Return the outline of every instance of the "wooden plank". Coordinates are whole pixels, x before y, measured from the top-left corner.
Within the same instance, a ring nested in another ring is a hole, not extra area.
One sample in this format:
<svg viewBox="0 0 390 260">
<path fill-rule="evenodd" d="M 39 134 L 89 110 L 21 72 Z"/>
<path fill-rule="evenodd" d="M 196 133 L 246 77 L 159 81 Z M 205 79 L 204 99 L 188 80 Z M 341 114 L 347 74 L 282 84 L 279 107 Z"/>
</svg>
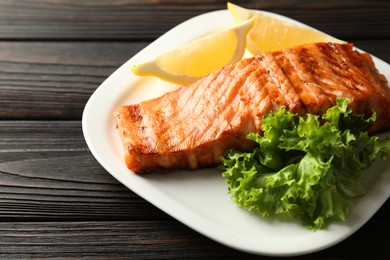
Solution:
<svg viewBox="0 0 390 260">
<path fill-rule="evenodd" d="M 55 222 L 15 223 L 0 223 L 0 258 L 5 259 L 12 258 L 39 258 L 43 257 L 47 259 L 60 258 L 117 259 L 121 258 L 134 259 L 146 259 L 150 258 L 161 259 L 173 258 L 178 259 L 185 259 L 197 257 L 250 256 L 221 245 L 200 235 L 176 221 L 109 221 L 107 222 Z"/>
<path fill-rule="evenodd" d="M 10 219 L 14 220 L 65 219 L 128 219 L 164 219 L 168 217 L 162 212 L 126 188 L 116 180 L 98 164 L 87 147 L 82 133 L 80 121 L 0 121 L 0 219 L 4 221 Z"/>
<path fill-rule="evenodd" d="M 82 112 L 87 101 L 99 85 L 113 72 L 121 65 L 149 43 L 145 42 L 130 43 L 124 42 L 0 42 L 0 119 L 81 119 Z M 390 63 L 390 39 L 378 41 L 361 40 L 355 41 L 355 45 L 367 51 Z"/>
<path fill-rule="evenodd" d="M 0 258 L 5 259 L 11 258 L 15 259 L 38 258 L 52 259 L 56 258 L 111 259 L 147 259 L 151 258 L 166 259 L 172 258 L 177 259 L 199 258 L 216 259 L 224 258 L 255 259 L 271 259 L 264 256 L 256 256 L 231 249 L 201 235 L 178 222 L 174 221 L 90 221 L 86 222 L 18 222 L 0 223 Z M 338 244 L 322 251 L 306 255 L 296 259 L 369 259 L 374 256 L 378 259 L 386 259 L 389 253 L 387 240 L 383 238 L 390 227 L 389 218 L 368 222 L 365 226 L 350 237 Z"/>
<path fill-rule="evenodd" d="M 226 2 L 222 1 L 158 1 L 151 0 L 143 1 L 136 0 L 94 1 L 59 0 L 22 0 L 18 1 L 0 1 L 0 39 L 100 39 L 119 39 L 136 40 L 143 39 L 151 40 L 156 38 L 179 23 L 200 14 L 215 10 L 226 9 Z M 353 40 L 359 38 L 386 38 L 390 33 L 390 18 L 389 13 L 390 7 L 387 2 L 378 0 L 374 1 L 339 1 L 335 0 L 307 1 L 292 0 L 262 1 L 252 0 L 248 1 L 234 1 L 244 7 L 272 11 L 296 19 L 345 40 Z"/>
<path fill-rule="evenodd" d="M 85 105 L 92 93 L 110 74 L 147 44 L 143 42 L 135 43 L 103 42 L 0 42 L 0 118 L 10 119 L 21 118 L 47 118 L 80 119 Z"/>
</svg>

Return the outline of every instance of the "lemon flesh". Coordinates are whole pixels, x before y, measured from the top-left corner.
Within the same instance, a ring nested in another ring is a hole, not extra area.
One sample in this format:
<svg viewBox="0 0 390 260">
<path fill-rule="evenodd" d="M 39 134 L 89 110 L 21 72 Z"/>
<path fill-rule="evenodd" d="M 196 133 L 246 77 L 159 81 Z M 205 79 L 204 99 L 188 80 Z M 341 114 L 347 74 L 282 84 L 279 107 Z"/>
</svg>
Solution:
<svg viewBox="0 0 390 260">
<path fill-rule="evenodd" d="M 244 54 L 246 47 L 246 36 L 254 22 L 255 21 L 247 19 L 241 23 L 237 24 L 230 28 L 213 32 L 182 45 L 172 50 L 160 55 L 154 59 L 140 64 L 135 65 L 132 69 L 133 73 L 140 76 L 144 76 L 148 75 L 155 76 L 164 80 L 180 84 L 185 84 L 190 83 L 212 72 L 229 64 L 237 62 L 241 59 Z"/>
<path fill-rule="evenodd" d="M 293 24 L 289 22 L 281 20 L 275 17 L 240 7 L 231 3 L 228 3 L 228 9 L 233 16 L 236 23 L 240 23 L 249 19 L 254 19 L 254 24 L 247 36 L 247 48 L 253 55 L 263 52 L 280 50 L 281 49 L 314 42 L 330 42 L 345 43 L 345 42 L 325 34 L 314 29 Z"/>
</svg>

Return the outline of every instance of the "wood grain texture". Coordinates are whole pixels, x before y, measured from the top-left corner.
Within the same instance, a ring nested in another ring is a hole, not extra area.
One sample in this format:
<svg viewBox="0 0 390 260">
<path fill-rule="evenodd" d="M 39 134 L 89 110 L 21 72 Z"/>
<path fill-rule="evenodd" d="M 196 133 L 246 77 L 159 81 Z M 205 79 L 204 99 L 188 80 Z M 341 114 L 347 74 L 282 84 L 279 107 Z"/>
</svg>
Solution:
<svg viewBox="0 0 390 260">
<path fill-rule="evenodd" d="M 104 39 L 151 40 L 156 38 L 179 23 L 205 12 L 216 10 L 226 9 L 226 1 L 197 1 L 113 0 L 86 1 L 68 0 L 20 0 L 18 1 L 0 1 L 0 39 L 34 39 L 51 40 Z M 388 1 L 384 0 L 366 1 L 362 0 L 350 1 L 309 1 L 291 0 L 261 1 L 252 0 L 248 1 L 232 1 L 245 7 L 275 12 L 301 21 L 335 36 L 347 40 L 352 40 L 364 38 L 387 38 L 390 34 L 390 6 Z M 379 15 L 382 19 L 376 19 Z"/>
<path fill-rule="evenodd" d="M 143 42 L 136 43 L 106 42 L 0 42 L 0 118 L 7 119 L 29 118 L 38 119 L 56 118 L 67 119 L 80 119 L 85 105 L 90 96 L 105 79 L 121 65 L 147 44 Z"/>
<path fill-rule="evenodd" d="M 105 219 L 164 219 L 168 216 L 130 191 L 117 181 L 99 165 L 93 157 L 85 143 L 82 133 L 80 121 L 0 121 L 0 220 L 20 220 L 61 219 L 66 220 Z"/>
<path fill-rule="evenodd" d="M 14 223 L 0 224 L 0 258 L 31 258 L 35 257 L 49 259 L 57 258 L 94 259 L 172 259 L 192 259 L 205 257 L 215 259 L 242 257 L 255 259 L 253 256 L 228 248 L 206 238 L 175 221 L 130 221 L 98 222 L 70 222 L 66 223 L 56 222 Z"/>
<path fill-rule="evenodd" d="M 168 221 L 108 221 L 80 222 L 76 221 L 66 222 L 16 222 L 0 223 L 0 259 L 29 259 L 33 258 L 46 259 L 62 258 L 91 259 L 199 259 L 276 259 L 264 256 L 256 256 L 229 248 L 207 238 L 176 221 L 166 220 Z M 389 219 L 381 219 L 374 222 L 370 222 L 348 239 L 334 246 L 318 252 L 292 259 L 370 259 L 374 255 L 376 259 L 385 259 L 388 255 L 387 240 L 380 237 L 386 235 L 385 228 L 390 228 Z M 358 244 L 363 246 L 357 248 Z"/>
</svg>

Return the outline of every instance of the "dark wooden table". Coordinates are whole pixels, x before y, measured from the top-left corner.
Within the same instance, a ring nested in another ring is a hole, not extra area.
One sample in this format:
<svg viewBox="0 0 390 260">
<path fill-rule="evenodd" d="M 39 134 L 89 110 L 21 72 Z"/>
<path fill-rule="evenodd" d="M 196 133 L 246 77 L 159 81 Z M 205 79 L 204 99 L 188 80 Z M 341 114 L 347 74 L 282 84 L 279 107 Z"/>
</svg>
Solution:
<svg viewBox="0 0 390 260">
<path fill-rule="evenodd" d="M 81 126 L 81 117 L 86 102 L 97 87 L 118 67 L 152 41 L 177 24 L 201 13 L 226 8 L 225 1 L 186 0 L 55 0 L 0 0 L 0 259 L 43 258 L 89 258 L 93 259 L 142 258 L 263 258 L 234 250 L 221 245 L 199 234 L 161 211 L 123 186 L 99 165 L 90 152 L 83 137 Z M 289 0 L 243 1 L 234 2 L 245 7 L 272 11 L 301 21 L 337 37 L 348 41 L 390 63 L 390 2 L 386 0 L 364 1 L 319 0 L 315 1 Z M 387 235 L 390 230 L 390 200 L 375 215 L 363 228 L 349 238 L 330 248 L 300 258 L 338 259 L 374 256 L 385 258 L 390 252 Z"/>
</svg>

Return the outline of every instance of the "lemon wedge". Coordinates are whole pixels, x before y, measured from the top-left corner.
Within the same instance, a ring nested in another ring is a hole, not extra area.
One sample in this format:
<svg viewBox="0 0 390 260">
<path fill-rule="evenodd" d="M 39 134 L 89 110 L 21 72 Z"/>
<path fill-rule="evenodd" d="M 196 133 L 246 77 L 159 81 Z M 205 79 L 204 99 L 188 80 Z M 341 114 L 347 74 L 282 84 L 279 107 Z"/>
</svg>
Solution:
<svg viewBox="0 0 390 260">
<path fill-rule="evenodd" d="M 281 20 L 275 17 L 250 10 L 228 2 L 227 7 L 229 11 L 232 15 L 236 23 L 241 23 L 246 20 L 251 19 L 255 20 L 253 25 L 250 31 L 247 35 L 247 47 L 250 52 L 255 55 L 261 52 L 274 51 L 307 43 L 316 42 L 326 42 L 345 43 L 345 42 L 325 34 L 312 28 L 296 25 L 286 21 Z"/>
<path fill-rule="evenodd" d="M 138 64 L 131 68 L 132 72 L 139 76 L 144 76 L 149 75 L 157 77 L 164 80 L 180 84 L 185 84 L 190 83 L 212 72 L 229 64 L 237 62 L 242 58 L 246 48 L 246 36 L 253 24 L 253 20 L 248 19 L 229 28 L 212 32 L 169 51 L 158 56 L 155 59 Z"/>
</svg>

